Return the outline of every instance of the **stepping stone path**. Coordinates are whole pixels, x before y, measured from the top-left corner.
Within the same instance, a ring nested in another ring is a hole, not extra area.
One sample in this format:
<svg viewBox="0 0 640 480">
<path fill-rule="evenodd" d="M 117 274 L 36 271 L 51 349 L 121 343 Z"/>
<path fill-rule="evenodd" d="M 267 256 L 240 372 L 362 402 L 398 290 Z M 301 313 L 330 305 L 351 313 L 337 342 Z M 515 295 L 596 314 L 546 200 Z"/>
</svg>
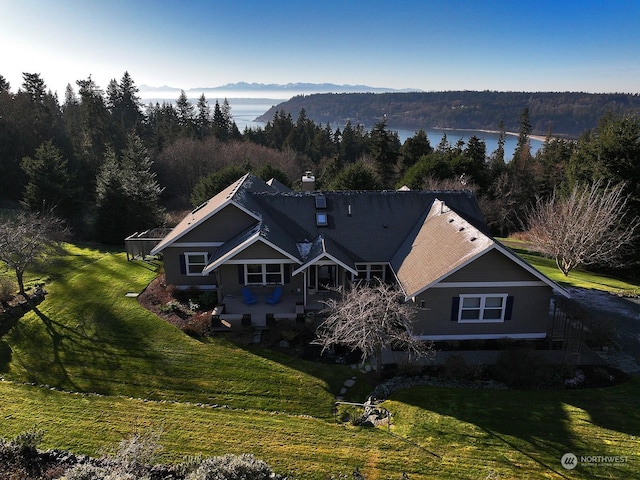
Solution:
<svg viewBox="0 0 640 480">
<path fill-rule="evenodd" d="M 340 390 L 339 395 L 336 396 L 336 401 L 343 401 L 348 389 L 354 386 L 358 378 L 354 376 L 344 381 L 343 385 Z M 362 373 L 370 372 L 373 368 L 371 365 L 367 364 L 362 367 L 356 364 L 352 364 L 351 367 L 354 370 L 358 370 Z"/>
</svg>

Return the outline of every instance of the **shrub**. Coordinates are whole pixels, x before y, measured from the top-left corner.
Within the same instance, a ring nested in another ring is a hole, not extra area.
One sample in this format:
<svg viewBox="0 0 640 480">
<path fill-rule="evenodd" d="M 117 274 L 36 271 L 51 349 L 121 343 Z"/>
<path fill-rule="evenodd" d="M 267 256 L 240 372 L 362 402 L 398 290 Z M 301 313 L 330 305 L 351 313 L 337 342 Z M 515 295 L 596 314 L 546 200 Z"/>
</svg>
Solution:
<svg viewBox="0 0 640 480">
<path fill-rule="evenodd" d="M 616 322 L 611 318 L 596 319 L 592 317 L 589 317 L 585 319 L 586 335 L 585 341 L 590 347 L 599 348 L 612 345 L 615 343 L 616 333 Z"/>
<path fill-rule="evenodd" d="M 217 292 L 213 291 L 206 291 L 202 293 L 197 297 L 197 302 L 200 306 L 201 309 L 208 310 L 213 308 L 217 305 L 218 299 Z"/>
<path fill-rule="evenodd" d="M 228 454 L 223 456 L 206 458 L 197 469 L 186 476 L 184 480 L 265 480 L 273 478 L 277 478 L 269 465 L 250 454 L 234 455 Z"/>
<path fill-rule="evenodd" d="M 493 375 L 495 379 L 504 383 L 509 387 L 522 388 L 530 388 L 540 386 L 544 384 L 552 384 L 559 383 L 561 379 L 560 371 L 542 363 L 534 350 L 527 348 L 503 350 L 498 357 L 496 364 L 493 368 Z"/>
<path fill-rule="evenodd" d="M 143 434 L 134 434 L 122 440 L 119 444 L 116 452 L 108 455 L 99 465 L 91 464 L 77 464 L 66 472 L 65 480 L 147 480 L 151 478 L 151 465 L 155 459 L 157 454 L 162 448 L 158 442 L 160 433 L 147 432 Z"/>
<path fill-rule="evenodd" d="M 36 478 L 40 476 L 41 472 L 41 466 L 38 460 L 38 452 L 37 447 L 41 441 L 44 433 L 40 430 L 32 429 L 17 436 L 9 441 L 0 438 L 0 478 Z"/>
<path fill-rule="evenodd" d="M 4 303 L 10 301 L 14 296 L 17 290 L 17 285 L 15 280 L 10 277 L 6 276 L 0 276 L 0 303 Z"/>
<path fill-rule="evenodd" d="M 457 380 L 471 380 L 474 376 L 474 369 L 468 365 L 463 355 L 455 354 L 457 355 L 450 355 L 446 360 L 443 367 L 443 376 L 448 379 Z"/>
</svg>

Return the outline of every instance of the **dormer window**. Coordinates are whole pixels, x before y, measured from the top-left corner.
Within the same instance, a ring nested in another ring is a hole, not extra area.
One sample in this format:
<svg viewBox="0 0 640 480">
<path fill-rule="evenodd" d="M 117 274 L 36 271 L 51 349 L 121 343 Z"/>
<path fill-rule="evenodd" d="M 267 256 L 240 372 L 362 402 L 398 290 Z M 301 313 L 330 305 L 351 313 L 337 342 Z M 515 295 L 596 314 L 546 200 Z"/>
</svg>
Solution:
<svg viewBox="0 0 640 480">
<path fill-rule="evenodd" d="M 327 226 L 328 224 L 328 217 L 326 212 L 316 212 L 316 222 L 317 226 Z"/>
</svg>

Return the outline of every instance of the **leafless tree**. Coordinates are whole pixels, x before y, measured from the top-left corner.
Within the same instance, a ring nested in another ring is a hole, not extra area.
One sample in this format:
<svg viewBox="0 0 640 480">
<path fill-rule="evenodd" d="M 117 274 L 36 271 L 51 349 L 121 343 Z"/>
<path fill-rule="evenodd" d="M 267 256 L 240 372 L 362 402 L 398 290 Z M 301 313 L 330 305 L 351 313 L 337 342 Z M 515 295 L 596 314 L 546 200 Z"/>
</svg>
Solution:
<svg viewBox="0 0 640 480">
<path fill-rule="evenodd" d="M 37 261 L 43 259 L 66 233 L 61 220 L 50 214 L 39 214 L 20 212 L 21 213 L 0 218 L 0 261 L 15 273 L 20 294 L 29 302 L 29 298 L 25 290 L 24 279 L 24 272 Z"/>
<path fill-rule="evenodd" d="M 639 222 L 637 218 L 629 219 L 626 212 L 627 198 L 624 194 L 624 184 L 616 185 L 603 185 L 599 180 L 591 185 L 575 186 L 567 197 L 560 197 L 556 192 L 548 200 L 538 199 L 534 207 L 527 212 L 527 222 L 529 229 L 529 237 L 544 255 L 554 258 L 559 269 L 567 276 L 571 270 L 580 265 L 596 264 L 614 266 L 619 265 L 622 257 L 626 250 L 637 237 Z"/>
<path fill-rule="evenodd" d="M 328 314 L 327 318 L 318 328 L 314 343 L 323 346 L 323 352 L 337 345 L 342 345 L 353 351 L 361 351 L 363 363 L 374 354 L 377 360 L 377 372 L 381 372 L 382 362 L 382 350 L 386 347 L 405 348 L 411 357 L 429 355 L 433 350 L 431 343 L 423 341 L 412 335 L 411 328 L 412 320 L 415 314 L 415 307 L 404 302 L 404 298 L 401 292 L 393 286 L 381 283 L 370 284 L 356 284 L 349 290 L 337 289 L 341 297 L 326 299 L 324 312 Z"/>
</svg>

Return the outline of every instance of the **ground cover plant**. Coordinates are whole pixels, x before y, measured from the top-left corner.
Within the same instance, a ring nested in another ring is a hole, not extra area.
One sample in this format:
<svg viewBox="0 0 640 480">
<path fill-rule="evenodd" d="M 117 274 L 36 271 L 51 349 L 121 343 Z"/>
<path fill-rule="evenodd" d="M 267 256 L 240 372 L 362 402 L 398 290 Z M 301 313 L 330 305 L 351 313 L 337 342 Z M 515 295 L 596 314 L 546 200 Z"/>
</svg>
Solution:
<svg viewBox="0 0 640 480">
<path fill-rule="evenodd" d="M 236 344 L 225 338 L 195 339 L 147 311 L 125 293 L 141 291 L 157 274 L 157 264 L 127 261 L 121 252 L 67 245 L 47 281 L 48 298 L 0 342 L 0 428 L 0 437 L 10 438 L 36 427 L 44 432 L 41 447 L 67 449 L 75 453 L 97 455 L 131 433 L 142 430 L 161 431 L 161 462 L 180 463 L 186 455 L 215 455 L 251 453 L 268 463 L 275 471 L 296 478 L 320 479 L 350 477 L 355 467 L 368 478 L 401 478 L 403 471 L 411 478 L 630 478 L 640 470 L 637 438 L 640 433 L 640 383 L 637 379 L 605 389 L 521 391 L 470 390 L 435 387 L 419 387 L 395 393 L 384 405 L 394 415 L 391 428 L 364 429 L 334 422 L 332 404 L 345 378 L 357 377 L 355 401 L 363 401 L 364 379 L 348 366 L 310 363 L 273 351 Z M 629 457 L 625 464 L 606 466 L 581 465 L 569 474 L 559 465 L 561 455 L 570 451 L 578 455 L 617 455 Z"/>
</svg>

